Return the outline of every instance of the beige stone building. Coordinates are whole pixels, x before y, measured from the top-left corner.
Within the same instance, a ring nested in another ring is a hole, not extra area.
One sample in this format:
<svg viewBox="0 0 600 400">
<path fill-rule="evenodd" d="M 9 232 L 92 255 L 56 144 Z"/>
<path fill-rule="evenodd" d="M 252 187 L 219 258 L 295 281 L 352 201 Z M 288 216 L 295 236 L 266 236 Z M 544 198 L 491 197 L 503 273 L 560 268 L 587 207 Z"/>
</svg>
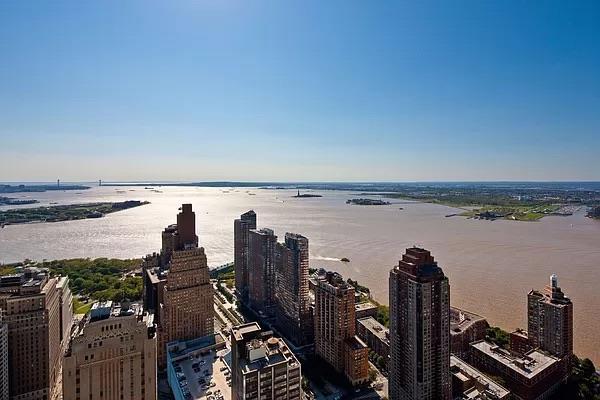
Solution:
<svg viewBox="0 0 600 400">
<path fill-rule="evenodd" d="M 142 264 L 144 281 L 144 306 L 156 314 L 158 330 L 158 365 L 161 369 L 166 367 L 166 347 L 169 342 L 190 340 L 209 335 L 214 332 L 214 317 L 213 288 L 210 282 L 209 272 L 204 248 L 198 246 L 198 237 L 195 232 L 195 215 L 190 204 L 183 204 L 177 216 L 177 224 L 169 225 L 162 233 L 162 248 L 160 253 L 147 256 Z"/>
<path fill-rule="evenodd" d="M 21 273 L 0 277 L 0 308 L 8 335 L 9 394 L 11 400 L 46 400 L 51 398 L 55 393 L 61 365 L 61 347 L 60 294 L 57 288 L 57 279 L 49 276 L 47 271 L 35 268 L 27 268 Z"/>
<path fill-rule="evenodd" d="M 155 400 L 157 395 L 156 367 L 157 343 L 153 315 L 145 312 L 140 304 L 114 304 L 110 301 L 103 303 L 96 303 L 85 318 L 75 329 L 63 360 L 63 400 Z"/>
</svg>

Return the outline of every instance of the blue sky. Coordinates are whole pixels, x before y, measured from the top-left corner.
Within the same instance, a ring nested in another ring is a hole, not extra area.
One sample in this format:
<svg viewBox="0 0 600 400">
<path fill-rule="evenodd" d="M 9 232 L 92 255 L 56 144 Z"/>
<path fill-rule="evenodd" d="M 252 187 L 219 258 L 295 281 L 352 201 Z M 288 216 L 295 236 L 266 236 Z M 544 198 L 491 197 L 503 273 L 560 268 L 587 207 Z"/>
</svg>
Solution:
<svg viewBox="0 0 600 400">
<path fill-rule="evenodd" d="M 429 1 L 407 2 L 365 1 L 163 1 L 28 2 L 9 0 L 0 2 L 0 181 L 81 180 L 360 180 L 397 181 L 432 180 L 600 180 L 600 1 Z"/>
</svg>

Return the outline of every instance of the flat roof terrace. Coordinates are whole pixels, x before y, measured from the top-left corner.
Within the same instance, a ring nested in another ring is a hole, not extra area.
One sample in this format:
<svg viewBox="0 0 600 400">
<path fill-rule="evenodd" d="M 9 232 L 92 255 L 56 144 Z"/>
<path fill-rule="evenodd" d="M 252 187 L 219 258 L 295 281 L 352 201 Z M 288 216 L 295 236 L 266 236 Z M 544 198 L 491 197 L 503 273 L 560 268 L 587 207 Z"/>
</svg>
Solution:
<svg viewBox="0 0 600 400">
<path fill-rule="evenodd" d="M 550 355 L 544 353 L 538 350 L 533 350 L 520 357 L 516 357 L 512 355 L 507 351 L 494 344 L 482 340 L 471 344 L 472 347 L 511 369 L 520 375 L 525 377 L 531 379 L 544 370 L 551 367 L 560 360 Z"/>
</svg>

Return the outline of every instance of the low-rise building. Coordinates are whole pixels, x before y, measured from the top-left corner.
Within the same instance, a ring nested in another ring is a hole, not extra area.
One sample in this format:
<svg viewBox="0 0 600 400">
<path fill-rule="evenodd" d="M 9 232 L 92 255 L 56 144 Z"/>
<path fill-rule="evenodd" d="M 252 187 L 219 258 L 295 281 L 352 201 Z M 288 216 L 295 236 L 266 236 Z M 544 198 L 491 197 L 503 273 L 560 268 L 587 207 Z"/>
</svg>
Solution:
<svg viewBox="0 0 600 400">
<path fill-rule="evenodd" d="M 497 383 L 463 360 L 453 355 L 450 357 L 450 367 L 452 375 L 452 382 L 453 398 L 456 400 L 498 400 L 510 399 L 510 391 Z"/>
<path fill-rule="evenodd" d="M 226 362 L 226 356 L 228 352 L 225 339 L 220 332 L 192 340 L 171 342 L 167 346 L 167 372 L 168 382 L 175 400 L 194 400 L 212 398 L 209 396 L 219 395 L 225 400 L 229 400 L 231 396 L 231 374 L 230 367 Z"/>
<path fill-rule="evenodd" d="M 378 355 L 384 358 L 386 365 L 389 357 L 390 351 L 389 330 L 382 325 L 374 317 L 368 316 L 370 317 L 361 318 L 357 320 L 357 327 L 356 332 L 358 337 L 363 340 L 370 349 Z"/>
<path fill-rule="evenodd" d="M 450 307 L 450 345 L 451 353 L 463 359 L 469 359 L 470 343 L 484 339 L 489 325 L 484 317 L 478 315 L 455 307 Z"/>
<path fill-rule="evenodd" d="M 141 304 L 115 303 L 109 301 L 101 303 L 95 303 L 86 317 L 74 328 L 70 343 L 64 355 L 63 364 L 63 400 L 134 400 L 138 399 L 153 400 L 157 395 L 156 367 L 157 361 L 157 338 L 153 315 L 145 312 Z"/>
<path fill-rule="evenodd" d="M 471 357 L 473 366 L 488 374 L 501 377 L 504 381 L 506 386 L 512 393 L 515 398 L 521 400 L 540 400 L 549 398 L 566 379 L 564 368 L 559 359 L 549 354 L 536 349 L 528 352 L 520 357 L 509 352 L 489 342 L 481 340 L 471 344 Z"/>
<path fill-rule="evenodd" d="M 257 323 L 249 323 L 234 327 L 231 331 L 232 349 L 232 400 L 264 400 L 268 399 L 289 400 L 298 400 L 302 399 L 301 378 L 301 365 L 282 339 L 274 338 L 271 331 L 263 332 Z"/>
<path fill-rule="evenodd" d="M 364 302 L 355 304 L 355 316 L 357 320 L 368 317 L 377 318 L 378 306 L 370 302 Z"/>
</svg>

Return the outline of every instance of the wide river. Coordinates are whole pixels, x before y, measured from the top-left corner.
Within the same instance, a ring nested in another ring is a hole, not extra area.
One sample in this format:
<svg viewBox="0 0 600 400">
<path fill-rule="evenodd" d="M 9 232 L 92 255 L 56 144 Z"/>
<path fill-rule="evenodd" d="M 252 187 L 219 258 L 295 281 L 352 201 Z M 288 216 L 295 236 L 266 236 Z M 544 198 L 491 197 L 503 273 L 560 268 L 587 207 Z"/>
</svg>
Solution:
<svg viewBox="0 0 600 400">
<path fill-rule="evenodd" d="M 151 204 L 111 214 L 101 219 L 6 226 L 0 230 L 0 262 L 85 257 L 109 257 L 126 258 L 139 257 L 160 249 L 161 229 L 175 221 L 180 203 L 192 203 L 197 216 L 197 229 L 201 245 L 205 248 L 210 266 L 216 266 L 233 260 L 233 220 L 248 209 L 257 211 L 259 227 L 271 227 L 281 239 L 286 232 L 297 232 L 309 237 L 311 266 L 333 269 L 370 287 L 377 300 L 388 303 L 388 272 L 408 246 L 418 245 L 429 249 L 450 279 L 452 305 L 486 316 L 489 322 L 508 330 L 526 326 L 526 295 L 531 288 L 543 289 L 552 273 L 558 273 L 560 286 L 574 302 L 575 318 L 575 350 L 578 355 L 589 357 L 600 365 L 600 222 L 585 218 L 583 210 L 570 217 L 547 217 L 538 222 L 484 221 L 444 216 L 457 211 L 448 207 L 422 203 L 400 201 L 388 206 L 358 206 L 345 204 L 346 199 L 359 196 L 349 192 L 321 191 L 322 198 L 293 198 L 295 191 L 287 190 L 202 188 L 190 187 L 160 187 L 160 194 L 140 187 L 96 187 L 80 192 L 54 192 L 17 194 L 10 197 L 39 199 L 42 205 L 53 203 L 63 204 L 102 201 L 149 200 Z M 337 261 L 343 257 L 350 258 L 349 264 Z"/>
</svg>

